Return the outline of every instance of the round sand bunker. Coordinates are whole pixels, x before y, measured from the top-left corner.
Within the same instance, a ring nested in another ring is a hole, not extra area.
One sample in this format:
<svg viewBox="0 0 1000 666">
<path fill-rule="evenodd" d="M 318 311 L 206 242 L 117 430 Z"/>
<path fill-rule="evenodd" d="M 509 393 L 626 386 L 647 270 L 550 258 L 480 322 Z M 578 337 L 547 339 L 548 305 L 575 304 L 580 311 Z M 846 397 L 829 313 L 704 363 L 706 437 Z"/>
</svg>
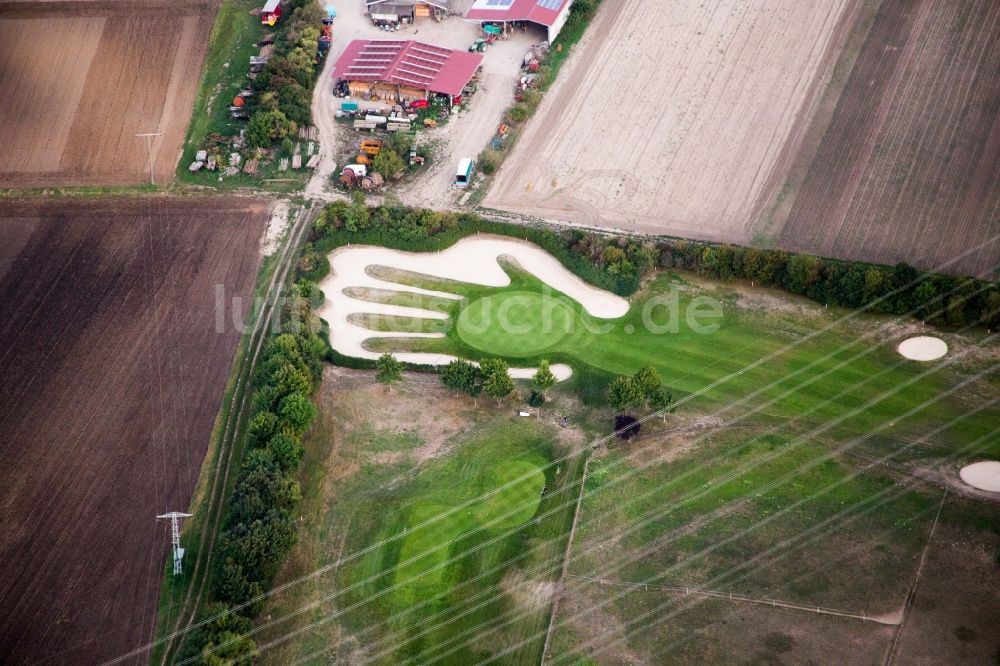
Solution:
<svg viewBox="0 0 1000 666">
<path fill-rule="evenodd" d="M 898 345 L 897 350 L 899 354 L 908 359 L 919 361 L 931 361 L 944 357 L 948 350 L 948 346 L 944 341 L 934 337 L 926 336 L 920 336 L 909 338 Z"/>
<path fill-rule="evenodd" d="M 981 490 L 1000 493 L 1000 461 L 982 461 L 967 466 L 961 469 L 960 474 L 961 479 L 967 484 Z"/>
</svg>

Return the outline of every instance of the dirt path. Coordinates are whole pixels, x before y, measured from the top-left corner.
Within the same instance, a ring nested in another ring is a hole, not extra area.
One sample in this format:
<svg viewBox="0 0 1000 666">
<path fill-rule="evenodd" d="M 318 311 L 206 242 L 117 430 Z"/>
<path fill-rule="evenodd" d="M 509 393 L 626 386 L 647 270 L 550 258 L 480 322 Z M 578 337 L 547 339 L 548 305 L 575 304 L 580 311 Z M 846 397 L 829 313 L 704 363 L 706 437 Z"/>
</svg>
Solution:
<svg viewBox="0 0 1000 666">
<path fill-rule="evenodd" d="M 225 493 L 241 423 L 248 417 L 251 396 L 250 382 L 258 356 L 267 338 L 268 327 L 260 324 L 252 333 L 246 353 L 248 360 L 244 360 L 227 409 L 227 418 L 218 447 L 217 460 L 226 462 L 216 465 L 208 485 L 207 498 L 201 509 L 205 516 L 199 541 L 209 547 L 199 549 L 194 562 L 190 563 L 192 584 L 188 588 L 179 609 L 177 621 L 167 634 L 152 642 L 123 655 L 108 663 L 118 663 L 145 653 L 160 644 L 164 644 L 161 664 L 167 664 L 195 623 L 196 615 L 208 581 L 207 572 L 224 508 Z M 271 320 L 275 308 L 280 308 L 282 288 L 289 273 L 298 246 L 311 219 L 311 209 L 307 207 L 302 210 L 294 225 L 264 296 L 264 308 L 258 322 L 262 324 Z"/>
<path fill-rule="evenodd" d="M 893 662 L 905 622 L 907 610 L 912 606 L 925 564 L 927 555 L 933 540 L 948 493 L 947 488 L 942 496 L 933 524 L 926 543 L 921 553 L 914 579 L 907 594 L 891 643 L 887 651 L 884 664 L 888 666 Z"/>
</svg>

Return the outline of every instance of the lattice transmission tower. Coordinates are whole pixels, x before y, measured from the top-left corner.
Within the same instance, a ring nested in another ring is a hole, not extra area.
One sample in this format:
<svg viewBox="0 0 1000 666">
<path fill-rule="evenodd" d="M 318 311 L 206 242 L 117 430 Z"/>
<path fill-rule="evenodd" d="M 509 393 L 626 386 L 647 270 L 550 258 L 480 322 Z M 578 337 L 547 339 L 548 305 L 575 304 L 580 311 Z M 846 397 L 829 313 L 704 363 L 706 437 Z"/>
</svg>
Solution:
<svg viewBox="0 0 1000 666">
<path fill-rule="evenodd" d="M 169 513 L 157 516 L 158 519 L 170 519 L 171 523 L 171 530 L 173 557 L 173 575 L 179 575 L 182 573 L 182 560 L 185 550 L 180 544 L 180 519 L 193 516 L 193 514 L 179 512 L 171 512 Z"/>
</svg>

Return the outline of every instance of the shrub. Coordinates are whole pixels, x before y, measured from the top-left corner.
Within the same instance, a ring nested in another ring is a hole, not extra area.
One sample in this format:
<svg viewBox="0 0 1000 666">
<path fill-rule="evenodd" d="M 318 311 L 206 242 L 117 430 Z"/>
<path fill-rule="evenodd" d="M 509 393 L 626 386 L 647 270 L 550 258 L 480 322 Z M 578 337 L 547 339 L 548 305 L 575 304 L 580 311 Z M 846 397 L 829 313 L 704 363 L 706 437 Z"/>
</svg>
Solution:
<svg viewBox="0 0 1000 666">
<path fill-rule="evenodd" d="M 406 163 L 394 149 L 384 147 L 372 161 L 372 166 L 374 170 L 387 178 L 397 178 L 401 176 L 406 168 Z"/>
<path fill-rule="evenodd" d="M 630 415 L 620 414 L 615 417 L 615 423 L 614 428 L 620 438 L 624 440 L 630 440 L 639 434 L 641 428 L 641 424 L 635 417 Z"/>
<path fill-rule="evenodd" d="M 483 174 L 488 175 L 494 174 L 500 163 L 500 158 L 498 151 L 488 148 L 482 151 L 479 156 L 477 162 L 477 167 Z"/>
<path fill-rule="evenodd" d="M 282 398 L 278 409 L 278 413 L 283 423 L 296 432 L 301 432 L 305 430 L 315 416 L 316 410 L 308 396 L 300 392 L 294 392 Z"/>
<path fill-rule="evenodd" d="M 520 123 L 526 121 L 530 115 L 530 112 L 527 106 L 523 104 L 517 104 L 508 109 L 508 119 L 513 123 Z"/>
<path fill-rule="evenodd" d="M 247 127 L 246 136 L 248 146 L 252 148 L 267 147 L 275 140 L 285 138 L 297 131 L 297 125 L 289 120 L 281 110 L 257 110 L 252 116 Z"/>
<path fill-rule="evenodd" d="M 528 405 L 532 407 L 538 408 L 543 406 L 545 402 L 545 397 L 543 393 L 536 390 L 532 390 L 527 401 Z"/>
</svg>

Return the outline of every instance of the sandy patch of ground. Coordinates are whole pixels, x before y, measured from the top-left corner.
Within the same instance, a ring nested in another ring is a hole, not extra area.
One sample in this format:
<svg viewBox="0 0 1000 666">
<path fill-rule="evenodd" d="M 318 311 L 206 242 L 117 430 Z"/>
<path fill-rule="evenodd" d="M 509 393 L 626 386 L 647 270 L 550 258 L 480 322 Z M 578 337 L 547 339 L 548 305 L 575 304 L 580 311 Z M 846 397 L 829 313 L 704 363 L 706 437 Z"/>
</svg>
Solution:
<svg viewBox="0 0 1000 666">
<path fill-rule="evenodd" d="M 504 591 L 512 597 L 518 605 L 524 609 L 536 611 L 544 608 L 552 602 L 557 585 L 554 581 L 529 581 L 522 570 L 514 568 L 504 577 L 501 584 Z"/>
<path fill-rule="evenodd" d="M 960 472 L 961 479 L 966 483 L 981 490 L 1000 493 L 1000 462 L 996 461 L 982 461 L 964 467 Z"/>
<path fill-rule="evenodd" d="M 289 203 L 284 200 L 278 200 L 273 207 L 272 212 L 260 244 L 260 251 L 263 256 L 270 256 L 279 248 L 281 239 L 282 239 L 289 225 Z"/>
<path fill-rule="evenodd" d="M 786 168 L 783 152 L 799 141 L 800 118 L 809 116 L 840 43 L 851 0 L 749 2 L 744 0 L 651 2 L 643 0 L 606 0 L 500 172 L 483 205 L 553 220 L 717 240 L 747 241 L 756 204 L 774 180 L 773 174 Z"/>
<path fill-rule="evenodd" d="M 897 350 L 899 354 L 908 359 L 919 361 L 932 361 L 943 357 L 948 351 L 948 345 L 941 339 L 929 336 L 917 336 L 905 340 L 898 345 Z"/>
<path fill-rule="evenodd" d="M 454 170 L 460 158 L 477 156 L 492 137 L 505 109 L 513 100 L 513 89 L 520 75 L 520 62 L 530 46 L 545 38 L 541 32 L 516 33 L 509 39 L 499 41 L 488 49 L 483 60 L 479 86 L 465 110 L 452 117 L 447 124 L 435 130 L 421 131 L 418 135 L 417 144 L 437 143 L 436 158 L 427 171 L 414 178 L 399 195 L 406 204 L 439 208 L 453 207 L 460 191 L 453 188 Z M 314 91 L 312 107 L 314 122 L 321 133 L 320 163 L 306 189 L 306 196 L 312 199 L 328 200 L 338 197 L 330 179 L 336 169 L 335 157 L 344 143 L 359 141 L 359 135 L 350 128 L 336 123 L 334 114 L 343 100 L 332 95 L 332 66 L 351 40 L 358 39 L 415 39 L 450 48 L 465 50 L 480 33 L 477 24 L 465 21 L 459 16 L 452 16 L 438 23 L 430 20 L 420 20 L 395 32 L 387 33 L 374 27 L 366 15 L 364 0 L 346 0 L 336 4 L 337 14 L 334 24 L 335 39 Z M 462 9 L 455 3 L 453 11 Z"/>
<path fill-rule="evenodd" d="M 511 239 L 486 235 L 479 235 L 461 240 L 451 247 L 435 253 L 412 253 L 371 246 L 351 246 L 340 248 L 330 255 L 331 274 L 318 285 L 327 299 L 316 313 L 330 324 L 331 346 L 340 353 L 349 356 L 372 359 L 380 355 L 366 349 L 363 343 L 374 337 L 411 338 L 441 338 L 444 334 L 409 332 L 378 334 L 357 324 L 354 315 L 371 314 L 432 319 L 447 319 L 447 314 L 425 309 L 365 301 L 348 295 L 359 287 L 398 291 L 456 300 L 461 298 L 455 294 L 403 285 L 377 278 L 368 273 L 371 266 L 382 266 L 447 279 L 487 286 L 503 287 L 511 282 L 497 260 L 501 257 L 513 259 L 524 270 L 536 276 L 554 289 L 577 301 L 594 317 L 615 318 L 626 314 L 630 305 L 625 299 L 587 284 L 571 273 L 553 257 L 535 245 Z M 405 362 L 443 366 L 455 358 L 449 355 L 429 353 L 397 353 L 396 357 Z M 561 380 L 568 378 L 572 372 L 568 365 L 552 365 L 552 372 Z M 535 369 L 510 369 L 515 378 L 529 378 Z"/>
</svg>

